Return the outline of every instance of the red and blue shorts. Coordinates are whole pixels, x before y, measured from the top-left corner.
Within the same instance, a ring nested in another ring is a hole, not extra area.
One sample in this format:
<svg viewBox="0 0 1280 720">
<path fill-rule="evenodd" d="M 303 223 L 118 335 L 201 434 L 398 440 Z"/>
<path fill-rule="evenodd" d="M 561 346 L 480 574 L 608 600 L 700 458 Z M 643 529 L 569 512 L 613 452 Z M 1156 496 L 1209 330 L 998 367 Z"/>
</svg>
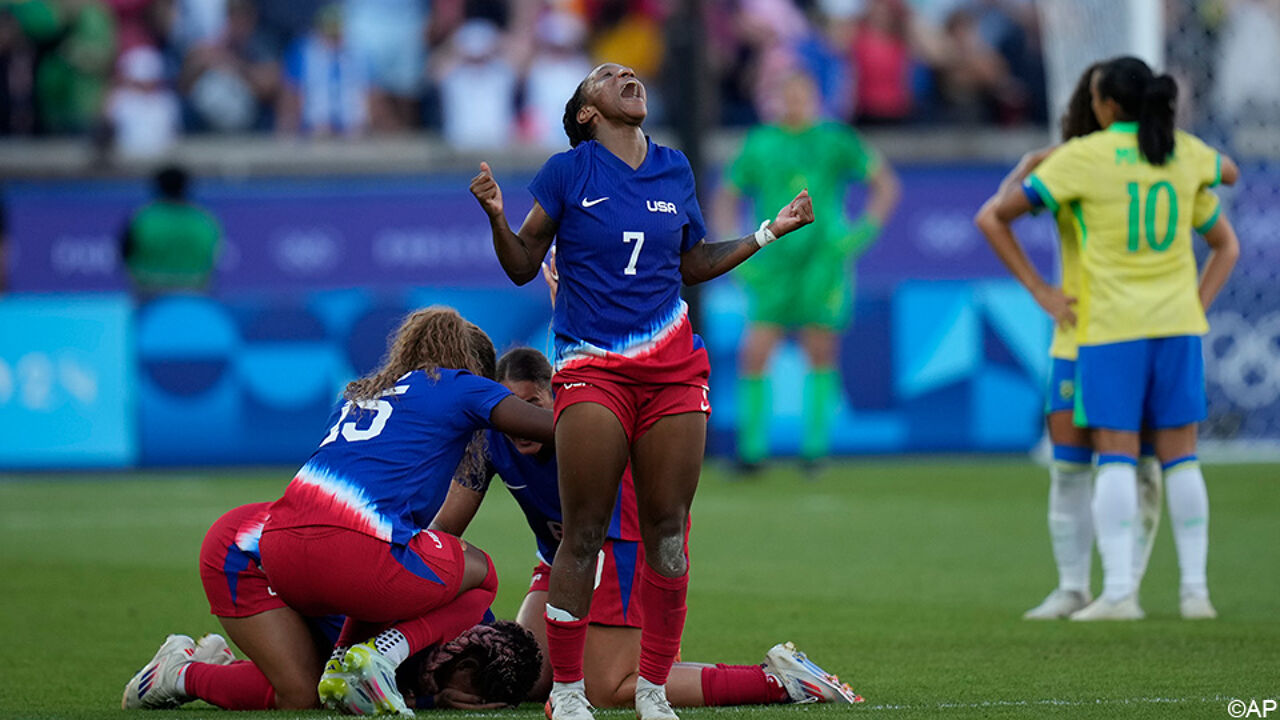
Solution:
<svg viewBox="0 0 1280 720">
<path fill-rule="evenodd" d="M 557 421 L 566 408 L 578 403 L 591 402 L 605 406 L 618 418 L 630 442 L 634 442 L 664 416 L 697 412 L 708 414 L 712 411 L 708 396 L 710 364 L 707 352 L 701 341 L 689 328 L 687 323 L 660 347 L 645 356 L 635 358 L 613 355 L 601 358 L 584 358 L 557 371 L 553 379 L 555 416 Z"/>
<path fill-rule="evenodd" d="M 608 539 L 604 543 L 598 557 L 589 621 L 594 624 L 637 628 L 641 627 L 641 613 L 639 596 L 641 570 L 644 562 L 643 543 Z M 548 591 L 551 569 L 546 563 L 540 562 L 534 569 L 529 592 Z"/>
<path fill-rule="evenodd" d="M 235 508 L 216 520 L 206 535 L 201 547 L 199 559 L 201 580 L 213 615 L 233 618 L 246 617 L 286 606 L 269 585 L 266 575 L 255 556 L 237 546 L 237 537 L 248 524 L 261 517 L 269 503 L 258 503 Z"/>
<path fill-rule="evenodd" d="M 273 588 L 286 603 L 304 615 L 344 614 L 359 621 L 388 623 L 420 616 L 455 599 L 465 570 L 462 541 L 448 534 L 422 530 L 405 545 L 398 545 L 346 528 L 330 526 L 308 526 L 274 529 L 269 524 L 260 541 L 261 561 Z"/>
</svg>

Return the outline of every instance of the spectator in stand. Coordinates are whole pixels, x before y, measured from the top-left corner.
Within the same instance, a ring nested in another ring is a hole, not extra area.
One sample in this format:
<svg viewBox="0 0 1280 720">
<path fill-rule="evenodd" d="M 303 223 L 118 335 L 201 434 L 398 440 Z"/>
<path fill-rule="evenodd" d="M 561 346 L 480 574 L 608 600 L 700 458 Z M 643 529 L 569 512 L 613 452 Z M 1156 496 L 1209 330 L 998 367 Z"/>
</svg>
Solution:
<svg viewBox="0 0 1280 720">
<path fill-rule="evenodd" d="M 277 114 L 277 127 L 284 133 L 303 133 L 317 136 L 362 134 L 368 126 L 368 75 L 360 61 L 344 43 L 341 6 L 330 3 L 317 12 L 312 32 L 296 41 L 287 53 L 285 61 L 285 79 Z"/>
<path fill-rule="evenodd" d="M 35 61 L 35 47 L 23 32 L 21 21 L 11 7 L 0 7 L 0 135 L 27 135 L 33 133 L 35 128 L 35 109 L 33 92 Z"/>
<path fill-rule="evenodd" d="M 550 148 L 563 148 L 567 141 L 562 122 L 565 98 L 572 96 L 582 78 L 591 72 L 593 67 L 582 46 L 586 37 L 586 26 L 578 16 L 565 12 L 555 11 L 546 14 L 537 21 L 534 54 L 527 66 L 525 78 L 525 110 L 523 123 L 526 135 L 533 143 Z"/>
<path fill-rule="evenodd" d="M 157 50 L 148 46 L 137 46 L 123 53 L 118 61 L 120 82 L 108 95 L 105 108 L 106 119 L 111 128 L 115 149 L 121 157 L 131 159 L 155 159 L 167 153 L 177 141 L 181 128 L 181 108 L 177 94 L 165 84 L 163 58 Z"/>
<path fill-rule="evenodd" d="M 159 171 L 155 177 L 157 199 L 138 210 L 128 222 L 121 239 L 121 254 L 137 291 L 144 296 L 173 291 L 202 291 L 208 288 L 221 242 L 221 229 L 216 219 L 208 212 L 188 199 L 189 175 L 179 167 L 171 166 Z"/>
<path fill-rule="evenodd" d="M 589 20 L 593 30 L 590 50 L 594 63 L 613 62 L 632 69 L 638 77 L 658 77 L 665 51 L 663 31 L 661 24 L 662 16 L 659 3 L 654 0 L 596 0 L 587 3 Z M 654 98 L 651 93 L 649 100 L 652 105 Z"/>
<path fill-rule="evenodd" d="M 261 26 L 278 54 L 283 55 L 295 42 L 309 34 L 314 27 L 316 18 L 322 9 L 334 2 L 334 0 L 254 0 L 259 9 Z"/>
<path fill-rule="evenodd" d="M 909 37 L 911 18 L 910 10 L 902 0 L 868 0 L 865 12 L 857 22 L 851 49 L 851 56 L 857 80 L 855 111 L 855 119 L 858 124 L 888 124 L 904 122 L 909 118 L 913 105 L 911 79 L 913 64 Z"/>
<path fill-rule="evenodd" d="M 226 5 L 226 18 L 221 31 L 206 42 L 198 44 L 187 54 L 181 76 L 181 84 L 199 125 L 218 131 L 242 131 L 268 127 L 270 114 L 280 93 L 281 77 L 280 67 L 272 51 L 270 40 L 258 26 L 258 12 L 253 0 L 227 0 Z"/>
<path fill-rule="evenodd" d="M 57 25 L 41 55 L 36 74 L 36 92 L 42 130 L 54 133 L 77 133 L 86 131 L 99 117 L 116 56 L 115 23 L 109 10 L 99 0 L 64 0 L 60 3 L 48 3 L 44 0 L 34 0 L 34 5 L 49 7 L 55 15 Z"/>
<path fill-rule="evenodd" d="M 344 0 L 346 37 L 350 48 L 370 73 L 371 90 L 369 97 L 371 128 L 376 131 L 403 131 L 416 122 L 418 97 L 421 92 L 426 54 L 425 49 L 429 5 L 427 0 Z"/>
<path fill-rule="evenodd" d="M 949 15 L 943 27 L 941 55 L 933 60 L 945 106 L 945 116 L 951 121 L 968 124 L 996 121 L 1021 104 L 1021 94 L 1003 58 L 981 36 L 976 16 L 967 8 L 958 8 Z"/>
<path fill-rule="evenodd" d="M 469 20 L 460 27 L 450 42 L 451 48 L 437 67 L 441 99 L 444 138 L 451 146 L 461 149 L 494 148 L 507 146 L 513 139 L 516 126 L 515 100 L 517 75 L 511 64 L 502 54 L 502 36 L 496 25 L 487 20 Z"/>
</svg>

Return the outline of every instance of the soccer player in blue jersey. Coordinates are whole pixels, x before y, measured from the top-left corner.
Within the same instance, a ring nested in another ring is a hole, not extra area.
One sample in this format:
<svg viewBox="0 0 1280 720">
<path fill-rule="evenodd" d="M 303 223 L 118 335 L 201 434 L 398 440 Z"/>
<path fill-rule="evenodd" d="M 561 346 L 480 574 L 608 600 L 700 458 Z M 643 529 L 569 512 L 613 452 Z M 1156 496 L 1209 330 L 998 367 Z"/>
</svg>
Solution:
<svg viewBox="0 0 1280 720">
<path fill-rule="evenodd" d="M 1207 329 L 1204 311 L 1227 279 L 1239 252 L 1235 242 L 1214 246 L 1199 278 L 1191 245 L 1194 199 L 1203 188 L 1236 179 L 1236 165 L 1193 136 L 1175 129 L 1174 110 L 1177 88 L 1171 77 L 1154 74 L 1140 59 L 1124 57 L 1107 61 L 1091 78 L 1092 108 L 1103 131 L 1076 138 L 1053 151 L 1018 190 L 1003 193 L 980 213 L 979 224 L 999 256 L 1058 324 L 1074 326 L 1078 352 L 1074 390 L 1075 424 L 1090 428 L 1098 462 L 1092 508 L 1099 551 L 1103 561 L 1104 587 L 1100 598 L 1069 616 L 1074 620 L 1131 620 L 1143 617 L 1134 583 L 1134 527 L 1138 508 L 1135 469 L 1141 427 L 1153 429 L 1155 449 L 1163 467 L 1182 579 L 1181 606 L 1183 618 L 1210 618 L 1217 615 L 1209 601 L 1206 576 L 1208 500 L 1195 452 L 1197 423 L 1205 413 L 1204 379 L 1200 337 Z M 1080 243 L 1079 303 L 1043 280 L 1018 245 L 1009 223 L 1036 207 L 1070 211 Z"/>
<path fill-rule="evenodd" d="M 679 287 L 723 275 L 779 236 L 813 222 L 812 204 L 805 190 L 755 233 L 730 242 L 708 243 L 690 166 L 681 152 L 653 143 L 641 129 L 647 113 L 645 90 L 630 68 L 608 62 L 592 70 L 566 104 L 565 127 L 572 149 L 549 158 L 529 187 L 536 201 L 517 233 L 505 218 L 502 192 L 486 162 L 470 188 L 489 218 L 497 257 L 508 276 L 521 286 L 535 278 L 553 240 L 557 241 L 561 294 L 554 311 L 557 457 L 565 533 L 553 565 L 546 612 L 548 645 L 555 680 L 549 702 L 555 720 L 587 720 L 593 716 L 583 688 L 582 664 L 597 553 L 604 541 L 619 482 L 629 461 L 634 472 L 645 558 L 639 595 L 649 619 L 642 628 L 640 672 L 634 703 L 639 720 L 675 719 L 663 689 L 678 649 L 686 613 L 687 569 L 685 530 L 705 447 L 709 364 L 705 348 L 692 331 Z"/>
<path fill-rule="evenodd" d="M 637 503 L 629 472 L 624 474 L 610 527 L 599 556 L 584 657 L 585 691 L 595 707 L 631 706 L 634 698 L 643 614 L 636 593 L 643 553 L 635 523 Z M 494 474 L 498 475 L 521 507 L 536 540 L 538 564 L 516 621 L 533 631 L 545 648 L 546 628 L 544 618 L 550 564 L 560 543 L 562 518 L 557 481 L 557 466 L 553 447 L 490 431 L 486 433 L 487 468 L 480 477 L 457 476 L 445 504 L 430 527 L 461 536 L 480 506 Z M 678 662 L 673 667 L 666 687 L 672 705 L 689 707 L 819 701 L 846 702 L 853 693 L 786 643 L 770 649 L 763 664 L 733 665 Z M 537 406 L 552 407 L 552 367 L 541 353 L 528 347 L 509 350 L 497 363 L 497 379 L 519 397 Z M 548 662 L 529 699 L 545 701 L 551 684 L 551 669 Z M 554 273 L 546 274 L 549 282 L 555 292 Z"/>
<path fill-rule="evenodd" d="M 398 330 L 382 368 L 346 386 L 345 401 L 334 409 L 326 437 L 271 509 L 259 543 L 261 562 L 271 586 L 288 605 L 304 615 L 343 614 L 348 617 L 318 688 L 321 702 L 355 711 L 362 707 L 361 691 L 371 697 L 381 713 L 407 710 L 395 683 L 395 668 L 410 655 L 476 625 L 492 602 L 498 581 L 487 554 L 451 536 L 422 529 L 440 506 L 459 463 L 478 463 L 481 455 L 472 435 L 489 427 L 545 442 L 553 438 L 551 413 L 512 396 L 506 388 L 483 376 L 484 362 L 472 343 L 470 325 L 451 308 L 435 307 L 413 313 Z"/>
<path fill-rule="evenodd" d="M 168 709 L 198 699 L 227 710 L 303 709 L 320 707 L 316 688 L 323 662 L 342 628 L 344 617 L 307 618 L 285 604 L 269 585 L 259 561 L 258 546 L 270 503 L 253 503 L 231 509 L 216 521 L 206 535 L 200 551 L 200 575 L 210 609 L 247 659 L 237 660 L 222 635 L 209 634 L 196 641 L 182 634 L 170 635 L 151 660 L 127 683 L 121 702 L 124 709 Z M 542 668 L 537 641 L 529 631 L 510 621 L 468 628 L 461 635 L 417 654 L 399 673 L 398 682 L 408 701 L 412 695 L 419 707 L 449 707 L 486 710 L 520 703 Z M 366 713 L 376 709 L 371 703 L 362 708 Z"/>
</svg>

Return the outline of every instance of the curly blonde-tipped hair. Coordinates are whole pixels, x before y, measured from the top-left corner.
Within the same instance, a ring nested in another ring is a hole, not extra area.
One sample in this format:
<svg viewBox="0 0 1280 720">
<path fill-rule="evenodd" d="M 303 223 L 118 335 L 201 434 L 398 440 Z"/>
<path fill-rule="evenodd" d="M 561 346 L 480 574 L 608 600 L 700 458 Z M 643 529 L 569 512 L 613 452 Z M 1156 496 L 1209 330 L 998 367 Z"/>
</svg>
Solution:
<svg viewBox="0 0 1280 720">
<path fill-rule="evenodd" d="M 375 398 L 391 387 L 407 372 L 422 370 L 434 379 L 438 379 L 440 368 L 464 369 L 481 376 L 485 375 L 484 361 L 476 346 L 475 326 L 467 321 L 455 309 L 445 306 L 432 306 L 414 312 L 407 316 L 390 340 L 387 353 L 381 366 L 369 374 L 348 384 L 344 392 L 346 399 L 358 404 Z"/>
<path fill-rule="evenodd" d="M 439 368 L 464 369 L 482 377 L 493 378 L 495 350 L 492 341 L 482 329 L 466 320 L 454 309 L 446 306 L 433 306 L 413 312 L 407 316 L 390 340 L 387 353 L 381 366 L 371 373 L 347 384 L 343 397 L 360 407 L 378 397 L 408 372 L 422 370 L 433 379 L 439 379 Z M 470 442 L 457 471 L 463 473 L 479 473 L 484 467 L 487 443 L 483 431 L 477 431 Z"/>
</svg>

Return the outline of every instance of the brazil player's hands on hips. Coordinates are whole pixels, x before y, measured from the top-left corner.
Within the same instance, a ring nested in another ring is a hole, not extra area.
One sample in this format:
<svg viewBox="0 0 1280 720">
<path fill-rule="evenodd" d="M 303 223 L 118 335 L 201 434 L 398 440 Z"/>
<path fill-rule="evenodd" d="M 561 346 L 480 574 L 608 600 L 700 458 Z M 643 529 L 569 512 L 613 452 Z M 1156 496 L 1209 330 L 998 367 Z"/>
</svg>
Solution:
<svg viewBox="0 0 1280 720">
<path fill-rule="evenodd" d="M 480 173 L 473 178 L 470 184 L 470 190 L 480 204 L 482 208 L 491 219 L 503 217 L 503 200 L 501 190 L 487 162 L 482 162 L 480 166 Z"/>
<path fill-rule="evenodd" d="M 1043 310 L 1053 318 L 1056 324 L 1066 327 L 1075 326 L 1077 319 L 1073 307 L 1076 302 L 1076 298 L 1067 296 L 1060 287 L 1049 285 L 1045 285 L 1033 292 L 1033 297 Z"/>
<path fill-rule="evenodd" d="M 768 229 L 776 237 L 780 237 L 813 222 L 815 217 L 811 199 L 806 188 L 804 189 L 786 206 L 780 210 Z"/>
</svg>

